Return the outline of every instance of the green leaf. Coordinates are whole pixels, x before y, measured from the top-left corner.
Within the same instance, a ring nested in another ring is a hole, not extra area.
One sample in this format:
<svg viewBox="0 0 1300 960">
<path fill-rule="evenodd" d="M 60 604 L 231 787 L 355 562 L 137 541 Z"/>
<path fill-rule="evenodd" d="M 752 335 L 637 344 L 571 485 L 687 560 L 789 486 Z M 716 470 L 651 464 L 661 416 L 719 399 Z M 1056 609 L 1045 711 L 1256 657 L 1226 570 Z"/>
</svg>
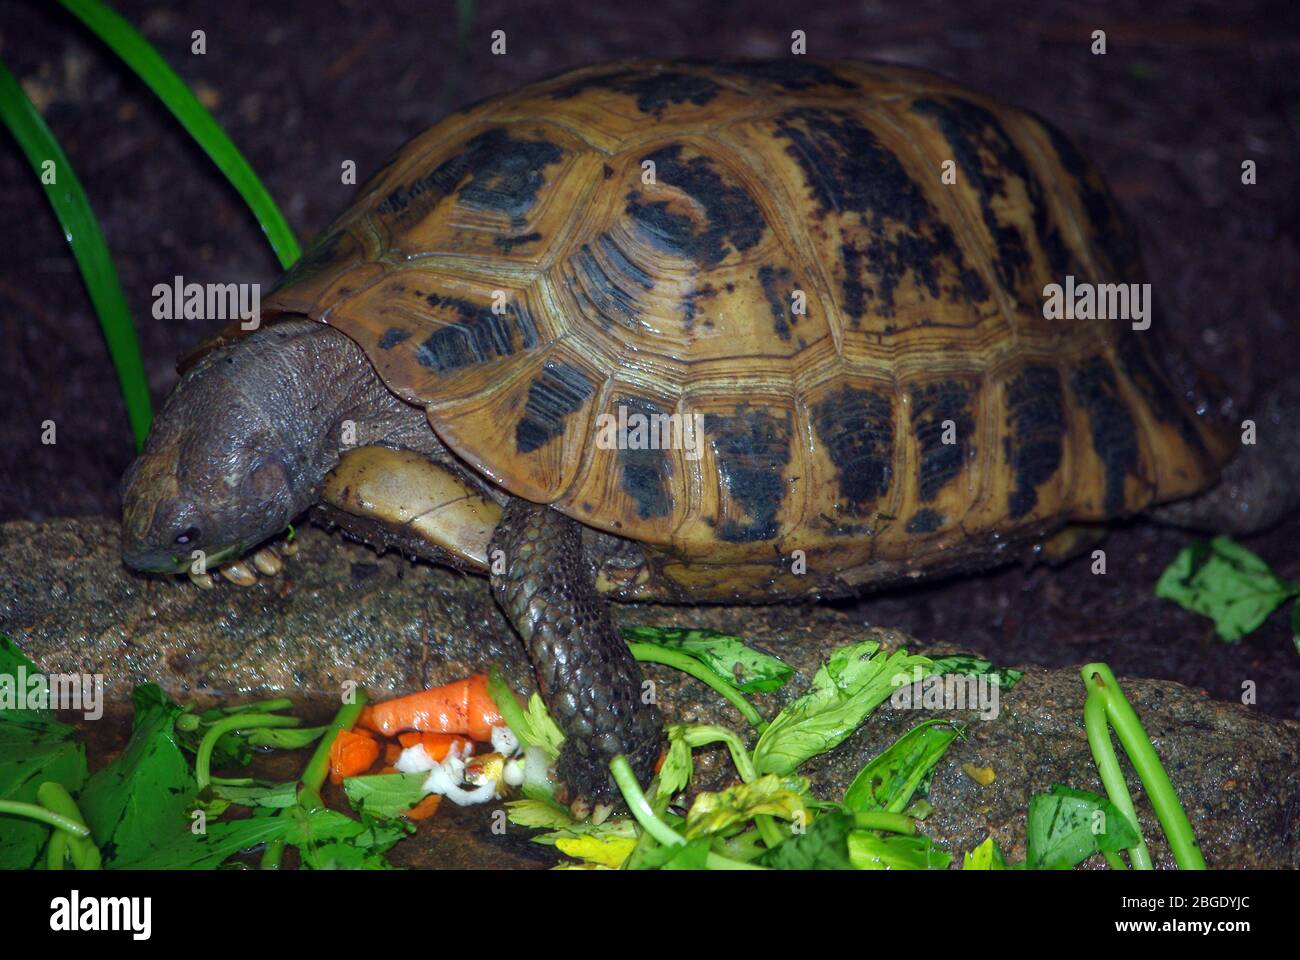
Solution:
<svg viewBox="0 0 1300 960">
<path fill-rule="evenodd" d="M 290 807 L 297 803 L 298 781 L 289 781 L 281 783 L 258 782 L 251 784 L 212 784 L 208 790 L 214 798 L 225 801 L 226 805 L 234 804 L 246 807 L 257 807 L 278 809 Z"/>
<path fill-rule="evenodd" d="M 790 773 L 807 760 L 833 748 L 847 738 L 894 689 L 896 676 L 911 682 L 913 667 L 928 668 L 929 659 L 919 656 L 911 656 L 903 649 L 886 656 L 876 641 L 866 641 L 837 649 L 815 674 L 810 691 L 786 706 L 761 735 L 754 751 L 754 764 L 759 773 Z"/>
<path fill-rule="evenodd" d="M 521 707 L 515 694 L 505 682 L 498 669 L 494 666 L 489 669 L 487 688 L 490 697 L 510 729 L 524 746 L 540 747 L 553 760 L 558 756 L 565 737 L 551 717 L 539 695 L 535 693 L 529 698 L 527 712 Z"/>
<path fill-rule="evenodd" d="M 792 668 L 777 658 L 746 645 L 741 638 L 706 629 L 664 628 L 639 626 L 622 628 L 624 640 L 652 644 L 667 649 L 687 653 L 708 667 L 720 678 L 744 693 L 764 693 L 780 689 L 792 674 Z"/>
<path fill-rule="evenodd" d="M 769 774 L 749 783 L 743 783 L 718 792 L 706 792 L 698 794 L 687 814 L 685 834 L 688 839 L 709 835 L 721 834 L 747 823 L 757 815 L 768 815 L 791 821 L 800 816 L 805 823 L 809 817 L 803 794 L 808 791 L 809 783 L 804 777 Z"/>
<path fill-rule="evenodd" d="M 1086 791 L 1076 790 L 1056 784 L 1050 794 L 1036 795 L 1030 800 L 1027 833 L 1027 865 L 1032 869 L 1048 869 L 1071 868 L 1099 851 L 1115 852 L 1135 846 L 1140 839 L 1136 829 L 1108 799 Z"/>
<path fill-rule="evenodd" d="M 567 813 L 567 809 L 542 799 L 526 799 L 506 802 L 507 818 L 511 823 L 528 828 L 552 830 L 566 828 L 575 823 Z"/>
<path fill-rule="evenodd" d="M 990 836 L 972 850 L 963 855 L 963 870 L 1004 870 L 1008 869 L 1004 856 L 994 838 Z"/>
<path fill-rule="evenodd" d="M 382 855 L 401 839 L 414 830 L 414 826 L 399 820 L 378 821 L 365 816 L 359 821 L 337 811 L 322 808 L 309 812 L 295 810 L 285 819 L 292 825 L 285 836 L 287 842 L 299 848 L 303 866 L 309 869 L 382 869 L 388 866 Z"/>
<path fill-rule="evenodd" d="M 534 744 L 541 747 L 552 757 L 558 756 L 565 738 L 563 733 L 551 717 L 540 695 L 535 692 L 529 697 L 528 714 L 530 731 Z"/>
<path fill-rule="evenodd" d="M 136 333 L 121 285 L 98 221 L 72 165 L 16 78 L 0 63 L 0 117 L 18 143 L 29 163 L 42 179 L 44 190 L 71 249 L 99 320 L 112 358 L 137 447 L 142 450 L 152 419 L 151 401 Z M 51 164 L 55 182 L 45 182 L 46 164 Z"/>
<path fill-rule="evenodd" d="M 1010 690 L 1023 676 L 1025 672 L 1015 669 L 994 667 L 991 661 L 971 655 L 955 654 L 947 656 L 932 658 L 932 665 L 929 671 L 930 675 L 959 674 L 971 676 L 984 676 L 1002 690 Z"/>
<path fill-rule="evenodd" d="M 253 756 L 248 737 L 232 729 L 218 738 L 215 745 L 209 762 L 211 768 L 218 769 L 237 768 L 247 766 Z M 205 721 L 195 730 L 176 729 L 175 735 L 178 745 L 191 754 L 196 754 L 211 724 Z M 224 719 L 224 715 L 217 718 Z"/>
<path fill-rule="evenodd" d="M 248 732 L 245 739 L 249 747 L 291 750 L 304 748 L 312 744 L 331 728 L 328 725 L 310 728 L 268 727 L 254 728 Z"/>
<path fill-rule="evenodd" d="M 710 851 L 711 838 L 701 837 L 683 844 L 664 845 L 644 850 L 636 869 L 681 870 L 707 870 L 707 858 Z"/>
<path fill-rule="evenodd" d="M 555 830 L 531 837 L 531 841 L 544 845 L 556 845 L 559 840 L 587 837 L 595 837 L 605 841 L 617 839 L 622 840 L 629 839 L 636 840 L 638 835 L 635 821 L 626 816 L 608 818 L 598 825 L 588 822 L 571 822 Z"/>
<path fill-rule="evenodd" d="M 849 858 L 854 868 L 862 870 L 891 869 L 935 870 L 947 868 L 952 859 L 950 854 L 936 847 L 930 838 L 922 835 L 912 836 L 893 834 L 883 835 L 875 832 L 856 830 L 848 835 Z"/>
<path fill-rule="evenodd" d="M 112 868 L 138 870 L 214 870 L 235 854 L 282 837 L 291 827 L 291 821 L 278 817 L 260 817 L 228 821 L 209 821 L 203 834 L 195 834 L 191 830 L 173 831 L 165 838 L 153 845 L 138 858 L 117 856 Z"/>
<path fill-rule="evenodd" d="M 636 847 L 636 838 L 585 835 L 583 836 L 558 836 L 554 841 L 556 848 L 566 855 L 593 864 L 617 870 L 628 858 Z"/>
<path fill-rule="evenodd" d="M 685 728 L 681 725 L 675 725 L 669 728 L 668 737 L 669 745 L 667 753 L 658 775 L 658 783 L 656 795 L 663 798 L 672 798 L 689 784 L 693 770 L 692 750 L 685 738 Z"/>
<path fill-rule="evenodd" d="M 133 695 L 136 713 L 133 733 L 122 755 L 89 779 L 79 799 L 86 821 L 104 855 L 106 867 L 155 861 L 154 853 L 167 849 L 179 834 L 188 834 L 193 811 L 197 809 L 197 783 L 175 738 L 174 723 L 183 709 L 165 697 L 156 685 L 147 684 L 137 688 Z"/>
<path fill-rule="evenodd" d="M 823 869 L 848 869 L 852 867 L 847 844 L 848 836 L 855 828 L 853 815 L 833 810 L 816 817 L 803 832 L 793 835 L 760 857 L 759 864 L 775 869 L 792 870 Z"/>
<path fill-rule="evenodd" d="M 344 789 L 353 808 L 362 813 L 377 817 L 390 818 L 402 816 L 425 797 L 423 786 L 429 775 L 423 772 L 407 773 L 381 774 L 346 778 L 343 782 Z"/>
<path fill-rule="evenodd" d="M 1290 597 L 1300 595 L 1300 584 L 1278 577 L 1261 558 L 1221 535 L 1208 542 L 1199 541 L 1182 550 L 1158 580 L 1155 591 L 1157 596 L 1174 601 L 1184 608 L 1212 619 L 1218 634 L 1224 641 L 1235 642 L 1259 627 L 1272 612 Z"/>
<path fill-rule="evenodd" d="M 57 721 L 52 711 L 43 707 L 29 708 L 32 695 L 37 695 L 35 702 L 43 704 L 46 678 L 6 635 L 0 634 L 0 800 L 38 804 L 37 792 L 43 782 L 57 782 L 73 794 L 80 789 L 85 780 L 87 769 L 84 746 L 74 740 L 75 728 Z M 27 869 L 35 864 L 51 830 L 47 826 L 23 817 L 0 815 L 0 869 Z"/>
<path fill-rule="evenodd" d="M 152 46 L 128 22 L 99 0 L 60 0 L 61 4 L 114 51 L 121 60 L 137 74 L 172 113 L 194 140 L 208 155 L 239 193 L 256 217 L 277 255 L 283 268 L 288 269 L 300 258 L 300 250 L 292 232 L 270 195 L 238 149 L 207 110 L 202 106 L 186 84 L 168 65 Z"/>
<path fill-rule="evenodd" d="M 930 721 L 914 727 L 865 765 L 848 788 L 844 797 L 844 805 L 851 810 L 901 812 L 906 809 L 918 786 L 944 755 L 958 734 L 957 728 Z"/>
</svg>

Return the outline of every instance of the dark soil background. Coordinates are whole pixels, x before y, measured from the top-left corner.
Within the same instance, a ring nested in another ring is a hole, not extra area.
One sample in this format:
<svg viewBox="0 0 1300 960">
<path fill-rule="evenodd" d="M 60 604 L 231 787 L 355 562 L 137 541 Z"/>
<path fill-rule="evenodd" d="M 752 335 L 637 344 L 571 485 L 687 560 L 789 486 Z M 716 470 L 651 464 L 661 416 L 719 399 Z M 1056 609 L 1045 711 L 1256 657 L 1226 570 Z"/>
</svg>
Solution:
<svg viewBox="0 0 1300 960">
<path fill-rule="evenodd" d="M 669 0 L 648 4 L 489 2 L 477 4 L 467 45 L 457 44 L 454 2 L 281 2 L 157 3 L 115 2 L 198 92 L 262 177 L 304 241 L 349 202 L 355 188 L 339 184 L 340 163 L 353 159 L 363 180 L 402 142 L 458 106 L 569 67 L 626 56 L 782 56 L 792 29 L 806 30 L 812 56 L 880 58 L 933 69 L 1049 117 L 1073 136 L 1100 167 L 1140 234 L 1152 281 L 1173 335 L 1225 382 L 1239 408 L 1259 389 L 1298 366 L 1300 329 L 1296 300 L 1300 263 L 1300 6 L 1292 2 L 1177 3 L 943 2 L 728 5 Z M 152 320 L 151 288 L 179 274 L 194 282 L 272 282 L 279 272 L 274 256 L 236 194 L 144 87 L 54 4 L 16 0 L 0 7 L 0 57 L 18 75 L 68 153 L 101 219 L 137 323 L 153 394 L 160 401 L 175 381 L 173 358 L 206 335 L 200 324 Z M 1095 578 L 1084 563 L 1002 573 L 906 590 L 860 603 L 862 621 L 899 627 L 927 640 L 976 649 L 1005 662 L 1072 663 L 1106 658 L 1120 674 L 1176 679 L 1236 700 L 1246 680 L 1258 685 L 1259 706 L 1276 715 L 1297 716 L 1300 665 L 1282 614 L 1237 647 L 1220 645 L 1207 622 L 1153 597 L 1151 586 L 1188 537 L 1141 522 L 1119 528 L 1108 541 L 1109 575 Z M 132 455 L 131 437 L 106 349 L 66 244 L 35 180 L 13 142 L 0 136 L 0 368 L 1 520 L 116 512 L 116 481 Z M 1248 544 L 1285 575 L 1300 579 L 1300 517 Z M 1258 184 L 1242 186 L 1239 167 L 1246 158 L 1258 163 Z M 508 55 L 491 56 L 489 34 L 506 30 Z M 40 444 L 41 421 L 58 424 L 58 445 Z M 1105 29 L 1109 53 L 1091 55 L 1090 34 Z M 207 54 L 191 55 L 191 32 L 206 31 Z"/>
</svg>

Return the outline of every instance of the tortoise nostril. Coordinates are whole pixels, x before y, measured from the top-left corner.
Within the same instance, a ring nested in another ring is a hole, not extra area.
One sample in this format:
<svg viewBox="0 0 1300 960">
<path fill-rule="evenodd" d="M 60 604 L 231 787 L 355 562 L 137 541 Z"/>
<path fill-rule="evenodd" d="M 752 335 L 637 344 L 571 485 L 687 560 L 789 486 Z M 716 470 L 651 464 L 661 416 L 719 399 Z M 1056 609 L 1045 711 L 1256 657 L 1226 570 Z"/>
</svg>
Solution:
<svg viewBox="0 0 1300 960">
<path fill-rule="evenodd" d="M 190 544 L 198 539 L 200 535 L 198 528 L 191 526 L 175 537 L 175 543 L 179 545 L 186 545 Z"/>
</svg>

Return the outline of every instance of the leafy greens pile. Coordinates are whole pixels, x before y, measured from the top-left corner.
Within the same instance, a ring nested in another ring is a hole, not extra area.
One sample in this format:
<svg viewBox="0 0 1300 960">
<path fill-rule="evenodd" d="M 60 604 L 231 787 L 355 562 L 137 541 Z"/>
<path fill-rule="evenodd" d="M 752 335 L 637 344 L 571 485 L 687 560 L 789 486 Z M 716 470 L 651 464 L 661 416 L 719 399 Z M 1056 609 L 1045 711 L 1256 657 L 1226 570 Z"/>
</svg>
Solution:
<svg viewBox="0 0 1300 960">
<path fill-rule="evenodd" d="M 130 739 L 121 755 L 89 778 L 84 747 L 74 739 L 75 728 L 60 722 L 47 710 L 0 710 L 0 869 L 50 868 L 161 869 L 215 869 L 241 852 L 267 844 L 263 866 L 276 867 L 285 846 L 295 847 L 304 868 L 385 867 L 383 854 L 413 828 L 402 821 L 382 821 L 363 810 L 357 818 L 325 807 L 318 792 L 326 770 L 326 753 L 319 748 L 300 781 L 276 784 L 244 779 L 225 780 L 211 776 L 210 765 L 239 766 L 247 763 L 254 747 L 302 748 L 342 723 L 351 723 L 343 711 L 359 711 L 360 704 L 347 705 L 331 726 L 303 729 L 298 718 L 275 714 L 287 701 L 215 709 L 197 714 L 170 700 L 156 684 L 143 684 L 133 691 L 134 718 Z M 0 635 L 0 673 L 38 675 L 36 667 L 6 638 Z M 250 814 L 240 818 L 225 816 L 235 806 Z"/>
</svg>

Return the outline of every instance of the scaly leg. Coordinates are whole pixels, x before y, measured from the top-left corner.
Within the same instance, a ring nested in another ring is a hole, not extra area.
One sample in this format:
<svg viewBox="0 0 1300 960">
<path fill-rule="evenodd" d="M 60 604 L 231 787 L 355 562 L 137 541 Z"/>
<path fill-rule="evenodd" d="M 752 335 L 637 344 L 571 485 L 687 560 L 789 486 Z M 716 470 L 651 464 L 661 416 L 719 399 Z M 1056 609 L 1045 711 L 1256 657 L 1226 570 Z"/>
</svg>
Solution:
<svg viewBox="0 0 1300 960">
<path fill-rule="evenodd" d="M 594 590 L 594 568 L 584 553 L 579 525 L 553 509 L 515 498 L 509 503 L 493 537 L 489 559 L 500 549 L 504 555 L 504 574 L 491 576 L 494 596 L 523 639 L 536 670 L 542 697 L 567 738 L 559 765 L 560 778 L 578 796 L 594 802 L 613 795 L 608 763 L 616 755 L 623 752 L 643 785 L 651 777 L 662 743 L 662 722 L 656 705 L 642 702 L 642 674 L 613 623 L 607 601 Z"/>
</svg>

